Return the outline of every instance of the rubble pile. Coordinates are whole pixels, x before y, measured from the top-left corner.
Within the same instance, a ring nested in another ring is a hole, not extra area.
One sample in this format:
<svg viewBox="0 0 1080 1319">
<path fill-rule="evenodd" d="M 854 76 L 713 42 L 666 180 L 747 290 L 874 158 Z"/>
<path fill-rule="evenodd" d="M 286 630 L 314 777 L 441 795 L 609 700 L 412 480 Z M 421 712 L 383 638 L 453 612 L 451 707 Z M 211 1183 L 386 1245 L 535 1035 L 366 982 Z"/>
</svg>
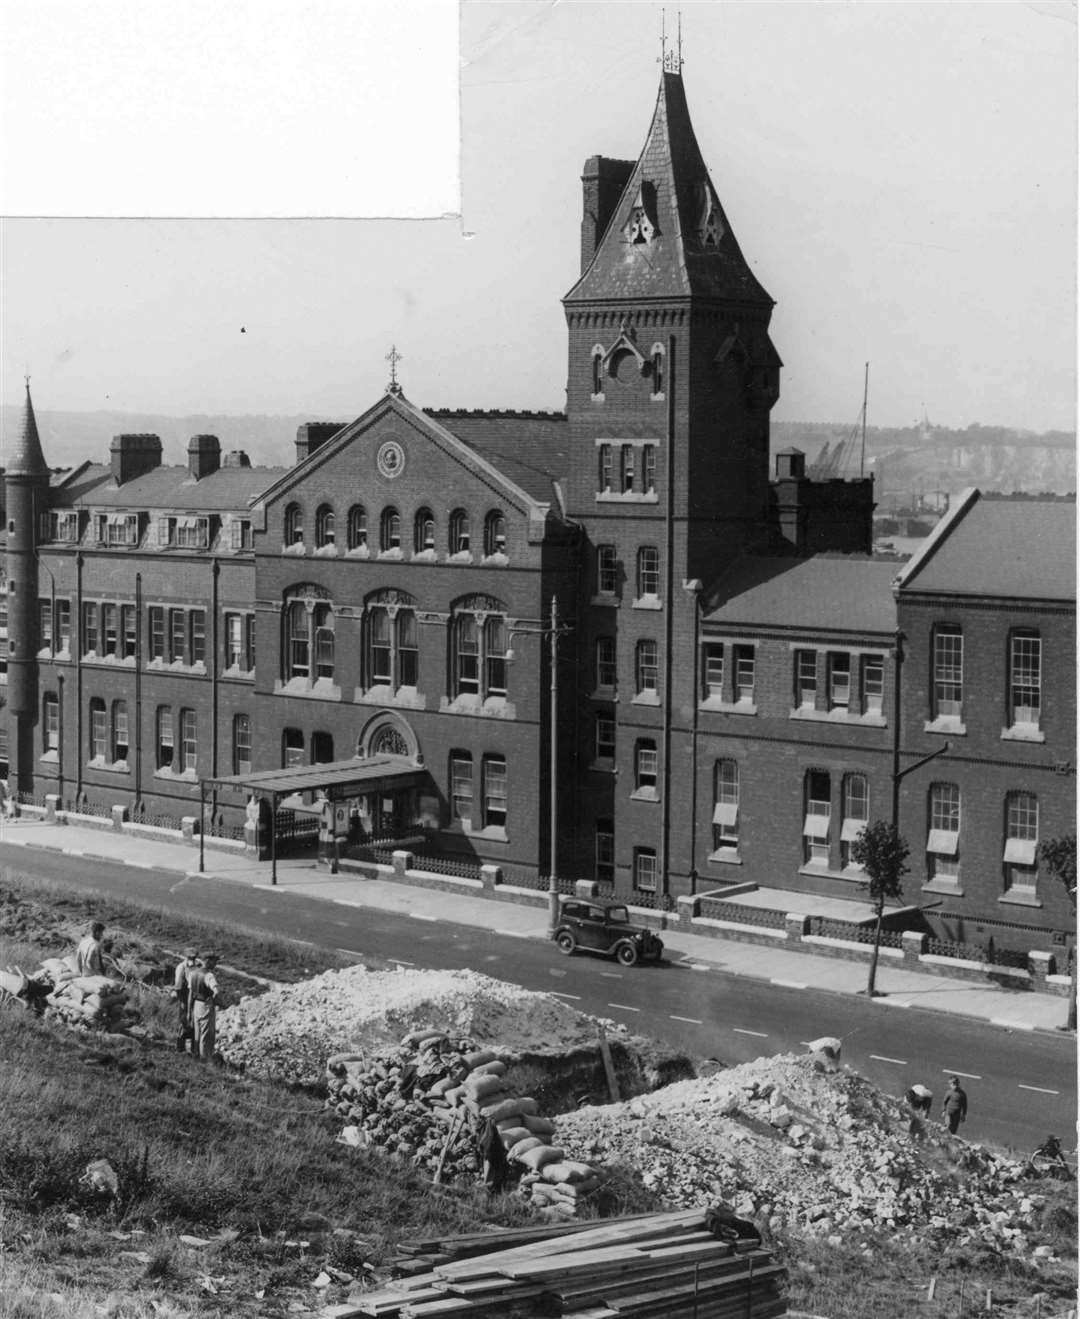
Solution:
<svg viewBox="0 0 1080 1319">
<path fill-rule="evenodd" d="M 501 1057 L 516 1057 L 524 1053 L 557 1055 L 577 1047 L 596 1046 L 596 1019 L 578 1012 L 551 995 L 529 991 L 473 971 L 423 971 L 404 968 L 386 973 L 357 966 L 325 973 L 298 984 L 277 987 L 256 998 L 248 998 L 217 1014 L 218 1048 L 227 1062 L 253 1073 L 316 1086 L 322 1082 L 327 1059 L 337 1054 L 394 1050 L 399 1040 L 419 1023 L 453 1038 L 469 1038 L 479 1047 L 497 1047 Z M 623 1030 L 606 1022 L 609 1033 Z"/>
<path fill-rule="evenodd" d="M 519 1189 L 549 1217 L 573 1218 L 586 1197 L 601 1185 L 600 1172 L 584 1161 L 568 1159 L 553 1143 L 555 1123 L 539 1114 L 536 1099 L 512 1095 L 506 1086 L 507 1061 L 469 1038 L 453 1040 L 434 1028 L 409 1032 L 396 1049 L 373 1058 L 355 1054 L 337 1055 L 328 1060 L 327 1108 L 347 1120 L 339 1140 L 348 1145 L 374 1147 L 431 1172 L 434 1181 L 475 1181 L 482 1168 L 481 1132 L 488 1121 L 496 1128 L 492 1137 L 502 1145 L 511 1178 L 520 1176 Z"/>
<path fill-rule="evenodd" d="M 723 1198 L 742 1216 L 776 1229 L 827 1235 L 860 1229 L 949 1228 L 959 1241 L 979 1241 L 1000 1249 L 1021 1248 L 1040 1200 L 1015 1188 L 1025 1172 L 1020 1164 L 950 1136 L 931 1122 L 912 1135 L 910 1109 L 862 1078 L 820 1054 L 764 1058 L 697 1080 L 681 1082 L 625 1103 L 581 1108 L 560 1118 L 560 1141 L 569 1157 L 629 1168 L 643 1185 L 671 1204 L 688 1205 Z"/>
</svg>

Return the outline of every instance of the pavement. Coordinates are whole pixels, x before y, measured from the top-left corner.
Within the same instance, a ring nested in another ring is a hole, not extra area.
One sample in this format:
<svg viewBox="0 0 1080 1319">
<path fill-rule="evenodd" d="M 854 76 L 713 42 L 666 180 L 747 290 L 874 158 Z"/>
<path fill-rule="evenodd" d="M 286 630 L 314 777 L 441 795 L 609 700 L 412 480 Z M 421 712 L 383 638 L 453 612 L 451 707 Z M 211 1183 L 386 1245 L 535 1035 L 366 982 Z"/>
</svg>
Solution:
<svg viewBox="0 0 1080 1319">
<path fill-rule="evenodd" d="M 547 908 L 485 898 L 468 887 L 459 892 L 428 889 L 355 875 L 333 874 L 310 858 L 278 860 L 276 890 L 349 906 L 369 908 L 485 929 L 513 937 L 547 939 Z M 1067 1018 L 1067 1001 L 1064 997 L 960 980 L 880 964 L 877 972 L 878 1003 L 901 1009 L 917 1008 L 982 1020 L 1009 1030 L 1061 1032 Z M 664 946 L 671 955 L 695 965 L 789 987 L 846 994 L 865 993 L 867 974 L 865 963 L 698 935 L 674 928 L 663 931 Z M 191 846 L 69 824 L 50 824 L 27 816 L 0 822 L 0 842 L 144 869 L 173 872 L 182 877 L 199 876 L 199 853 Z M 270 862 L 260 862 L 242 854 L 206 849 L 203 877 L 270 890 Z"/>
</svg>

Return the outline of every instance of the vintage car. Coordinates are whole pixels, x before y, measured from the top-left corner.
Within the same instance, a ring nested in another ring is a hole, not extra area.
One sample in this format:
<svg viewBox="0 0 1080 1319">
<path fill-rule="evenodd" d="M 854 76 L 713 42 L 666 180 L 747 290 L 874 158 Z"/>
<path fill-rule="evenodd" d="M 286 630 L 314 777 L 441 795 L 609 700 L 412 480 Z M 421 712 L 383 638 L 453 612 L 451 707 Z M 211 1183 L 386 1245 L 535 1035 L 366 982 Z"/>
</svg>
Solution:
<svg viewBox="0 0 1080 1319">
<path fill-rule="evenodd" d="M 607 903 L 575 898 L 561 900 L 558 920 L 553 936 L 559 950 L 567 956 L 579 948 L 613 956 L 624 966 L 631 966 L 640 961 L 659 961 L 663 952 L 663 941 L 646 927 L 631 924 L 627 907 L 621 904 Z"/>
</svg>

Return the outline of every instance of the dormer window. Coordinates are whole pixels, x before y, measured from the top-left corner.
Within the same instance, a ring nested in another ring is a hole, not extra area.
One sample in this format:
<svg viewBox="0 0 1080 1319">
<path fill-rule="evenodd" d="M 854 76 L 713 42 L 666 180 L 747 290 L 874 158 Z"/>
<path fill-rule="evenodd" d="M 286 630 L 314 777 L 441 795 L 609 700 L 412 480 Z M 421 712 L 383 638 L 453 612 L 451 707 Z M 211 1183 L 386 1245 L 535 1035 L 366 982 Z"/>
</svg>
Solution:
<svg viewBox="0 0 1080 1319">
<path fill-rule="evenodd" d="M 206 549 L 209 543 L 209 522 L 208 518 L 189 515 L 161 518 L 159 525 L 159 543 L 171 547 L 193 549 Z"/>
<path fill-rule="evenodd" d="M 642 184 L 632 207 L 625 229 L 628 242 L 633 245 L 648 245 L 656 233 L 656 225 L 649 213 L 645 193 L 646 185 Z"/>
<path fill-rule="evenodd" d="M 95 514 L 93 536 L 97 542 L 110 546 L 134 546 L 138 544 L 138 514 Z"/>
<path fill-rule="evenodd" d="M 703 184 L 703 208 L 698 230 L 700 241 L 705 248 L 713 250 L 717 249 L 724 232 L 724 228 L 716 200 L 708 184 Z"/>
</svg>

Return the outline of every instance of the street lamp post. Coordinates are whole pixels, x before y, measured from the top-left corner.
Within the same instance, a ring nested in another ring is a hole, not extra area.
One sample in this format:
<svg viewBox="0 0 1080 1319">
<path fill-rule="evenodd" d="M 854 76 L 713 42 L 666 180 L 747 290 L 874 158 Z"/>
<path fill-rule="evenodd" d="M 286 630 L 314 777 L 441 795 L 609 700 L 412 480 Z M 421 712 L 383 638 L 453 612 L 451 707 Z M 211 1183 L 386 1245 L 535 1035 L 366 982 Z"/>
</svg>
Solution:
<svg viewBox="0 0 1080 1319">
<path fill-rule="evenodd" d="M 558 742 L 557 665 L 559 632 L 557 599 L 553 592 L 551 603 L 550 631 L 550 848 L 548 902 L 548 936 L 553 936 L 558 920 L 559 901 L 556 871 L 558 802 L 557 781 L 558 759 Z"/>
</svg>

